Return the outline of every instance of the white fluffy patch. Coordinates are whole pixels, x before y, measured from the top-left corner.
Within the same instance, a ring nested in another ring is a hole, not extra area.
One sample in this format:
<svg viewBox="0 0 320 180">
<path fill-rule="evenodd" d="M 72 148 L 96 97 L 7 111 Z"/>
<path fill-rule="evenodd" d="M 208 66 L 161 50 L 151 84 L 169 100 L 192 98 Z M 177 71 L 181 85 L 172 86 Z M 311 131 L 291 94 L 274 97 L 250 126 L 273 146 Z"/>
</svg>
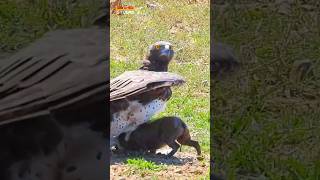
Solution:
<svg viewBox="0 0 320 180">
<path fill-rule="evenodd" d="M 151 117 L 156 114 L 159 113 L 165 109 L 166 105 L 166 101 L 160 100 L 161 99 L 157 99 L 145 105 L 143 105 L 137 101 L 133 101 L 129 103 L 129 107 L 126 110 L 118 112 L 114 114 L 113 115 L 113 120 L 111 123 L 111 132 L 110 130 L 111 136 L 109 137 L 116 137 L 120 135 L 121 133 L 128 132 L 135 130 L 138 126 L 150 120 Z M 111 140 L 111 145 L 110 143 L 111 147 L 115 141 Z"/>
</svg>

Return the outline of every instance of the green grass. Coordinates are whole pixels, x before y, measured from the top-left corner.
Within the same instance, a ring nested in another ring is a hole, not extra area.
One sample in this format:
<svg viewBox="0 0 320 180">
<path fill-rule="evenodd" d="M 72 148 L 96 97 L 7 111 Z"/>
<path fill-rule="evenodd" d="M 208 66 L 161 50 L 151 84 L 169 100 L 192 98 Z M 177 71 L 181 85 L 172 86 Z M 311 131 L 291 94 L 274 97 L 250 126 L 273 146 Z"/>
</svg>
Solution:
<svg viewBox="0 0 320 180">
<path fill-rule="evenodd" d="M 24 47 L 36 39 L 40 38 L 46 32 L 57 29 L 65 29 L 81 27 L 86 27 L 92 24 L 93 18 L 97 16 L 99 12 L 98 8 L 101 6 L 100 0 L 96 0 L 79 3 L 78 2 L 72 3 L 72 0 L 59 0 L 55 1 L 47 0 L 0 0 L 0 52 L 14 52 Z"/>
<path fill-rule="evenodd" d="M 320 68 L 318 61 L 320 57 L 319 47 L 320 37 L 319 25 L 311 13 L 304 10 L 302 5 L 297 1 L 288 15 L 280 15 L 274 12 L 274 8 L 264 8 L 261 3 L 249 8 L 238 8 L 230 6 L 226 7 L 223 16 L 218 6 L 213 12 L 215 40 L 226 43 L 233 46 L 242 64 L 242 69 L 237 73 L 221 81 L 217 80 L 212 81 L 214 88 L 212 105 L 215 118 L 212 137 L 213 143 L 212 151 L 215 162 L 215 171 L 231 179 L 242 179 L 267 177 L 271 179 L 319 179 L 320 140 L 319 101 Z M 313 63 L 314 74 L 299 82 L 290 81 L 290 72 L 294 61 L 308 59 Z"/>
<path fill-rule="evenodd" d="M 152 172 L 156 172 L 164 169 L 163 165 L 158 165 L 153 162 L 144 160 L 143 158 L 134 158 L 132 159 L 128 159 L 126 163 L 128 165 L 132 168 L 137 170 L 141 170 L 145 171 L 144 170 Z"/>
<path fill-rule="evenodd" d="M 186 84 L 180 87 L 174 87 L 172 97 L 168 103 L 165 111 L 154 118 L 165 116 L 177 116 L 184 120 L 189 127 L 193 138 L 199 141 L 203 152 L 208 155 L 210 150 L 210 124 L 209 120 L 210 114 L 210 103 L 209 99 L 210 95 L 210 76 L 209 67 L 210 47 L 209 8 L 208 4 L 188 4 L 185 2 L 170 2 L 162 0 L 155 1 L 162 6 L 162 9 L 153 10 L 146 7 L 146 5 L 142 2 L 136 0 L 130 2 L 137 7 L 143 7 L 138 13 L 134 14 L 118 16 L 112 14 L 111 21 L 111 40 L 110 44 L 111 52 L 111 77 L 114 77 L 128 70 L 135 70 L 141 67 L 142 61 L 150 45 L 159 40 L 165 40 L 171 42 L 176 50 L 180 49 L 175 55 L 174 59 L 169 66 L 169 71 L 182 75 L 187 80 Z M 195 150 L 184 146 L 182 151 L 189 151 L 195 154 Z M 177 30 L 169 30 L 175 25 L 179 26 Z"/>
</svg>

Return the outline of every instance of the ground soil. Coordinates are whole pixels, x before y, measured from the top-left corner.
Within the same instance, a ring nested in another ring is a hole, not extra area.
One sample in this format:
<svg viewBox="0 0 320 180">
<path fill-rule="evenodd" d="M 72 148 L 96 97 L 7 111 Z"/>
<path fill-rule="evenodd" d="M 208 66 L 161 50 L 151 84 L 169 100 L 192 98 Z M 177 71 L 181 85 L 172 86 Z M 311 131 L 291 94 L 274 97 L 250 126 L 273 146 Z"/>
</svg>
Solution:
<svg viewBox="0 0 320 180">
<path fill-rule="evenodd" d="M 142 157 L 146 160 L 154 162 L 157 164 L 164 164 L 166 168 L 158 172 L 153 171 L 149 172 L 145 171 L 141 172 L 135 172 L 136 170 L 125 163 L 128 158 L 128 155 L 122 153 L 118 154 L 114 154 L 111 156 L 110 177 L 113 180 L 125 180 L 148 179 L 198 179 L 201 177 L 205 177 L 209 172 L 209 156 L 202 156 L 203 159 L 198 160 L 197 156 L 195 152 L 178 152 L 171 158 L 165 158 L 164 155 L 150 155 L 152 154 L 145 155 L 139 155 L 139 157 Z M 164 148 L 159 151 L 164 154 L 168 152 L 169 148 Z"/>
</svg>

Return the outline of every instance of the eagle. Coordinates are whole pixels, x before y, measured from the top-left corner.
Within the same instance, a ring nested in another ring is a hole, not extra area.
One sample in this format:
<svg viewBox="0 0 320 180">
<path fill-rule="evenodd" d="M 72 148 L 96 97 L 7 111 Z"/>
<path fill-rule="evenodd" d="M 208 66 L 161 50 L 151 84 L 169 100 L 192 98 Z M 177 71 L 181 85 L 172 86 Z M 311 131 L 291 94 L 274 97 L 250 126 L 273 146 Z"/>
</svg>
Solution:
<svg viewBox="0 0 320 180">
<path fill-rule="evenodd" d="M 0 180 L 59 180 L 81 179 L 85 180 L 98 179 L 106 179 L 108 175 L 105 165 L 108 158 L 106 140 L 106 133 L 107 105 L 106 98 L 110 81 L 109 74 L 106 70 L 109 68 L 109 53 L 107 48 L 108 28 L 100 22 L 106 22 L 106 14 L 96 21 L 96 26 L 83 29 L 57 30 L 46 34 L 41 38 L 8 58 L 0 61 L 0 174 Z"/>
<path fill-rule="evenodd" d="M 167 102 L 170 98 L 172 94 L 171 87 L 172 86 L 182 85 L 185 81 L 182 76 L 168 72 L 168 66 L 173 57 L 174 53 L 171 43 L 164 41 L 158 41 L 149 47 L 148 54 L 143 62 L 143 66 L 138 70 L 125 72 L 110 81 L 110 105 L 111 125 L 110 138 L 111 136 L 110 147 L 118 145 L 117 138 L 121 133 L 128 132 L 125 139 L 128 140 L 130 136 L 130 132 L 134 131 L 139 125 L 149 121 L 152 116 L 164 110 Z"/>
</svg>

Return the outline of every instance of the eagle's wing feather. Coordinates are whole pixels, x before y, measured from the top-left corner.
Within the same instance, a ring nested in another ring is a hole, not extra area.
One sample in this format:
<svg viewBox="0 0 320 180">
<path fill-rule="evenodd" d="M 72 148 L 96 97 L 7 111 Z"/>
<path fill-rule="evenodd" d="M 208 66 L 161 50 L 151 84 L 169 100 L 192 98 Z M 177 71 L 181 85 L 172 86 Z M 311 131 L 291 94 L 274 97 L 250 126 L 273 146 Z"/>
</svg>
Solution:
<svg viewBox="0 0 320 180">
<path fill-rule="evenodd" d="M 162 87 L 167 87 L 179 85 L 183 84 L 186 81 L 181 76 L 173 73 L 165 72 L 158 72 L 150 71 L 139 70 L 135 71 L 130 71 L 126 72 L 111 80 L 110 85 L 110 101 L 113 101 L 125 98 L 133 95 L 137 95 L 147 91 L 153 90 Z"/>
<path fill-rule="evenodd" d="M 88 29 L 60 30 L 48 33 L 34 43 L 5 60 L 0 60 L 0 125 L 23 119 L 30 118 L 35 118 L 44 115 L 49 115 L 56 110 L 79 106 L 83 105 L 90 102 L 105 101 L 107 91 L 106 84 L 109 84 L 109 75 L 106 71 L 109 64 L 107 61 L 108 53 L 105 49 L 105 38 L 106 30 L 94 28 Z"/>
</svg>

